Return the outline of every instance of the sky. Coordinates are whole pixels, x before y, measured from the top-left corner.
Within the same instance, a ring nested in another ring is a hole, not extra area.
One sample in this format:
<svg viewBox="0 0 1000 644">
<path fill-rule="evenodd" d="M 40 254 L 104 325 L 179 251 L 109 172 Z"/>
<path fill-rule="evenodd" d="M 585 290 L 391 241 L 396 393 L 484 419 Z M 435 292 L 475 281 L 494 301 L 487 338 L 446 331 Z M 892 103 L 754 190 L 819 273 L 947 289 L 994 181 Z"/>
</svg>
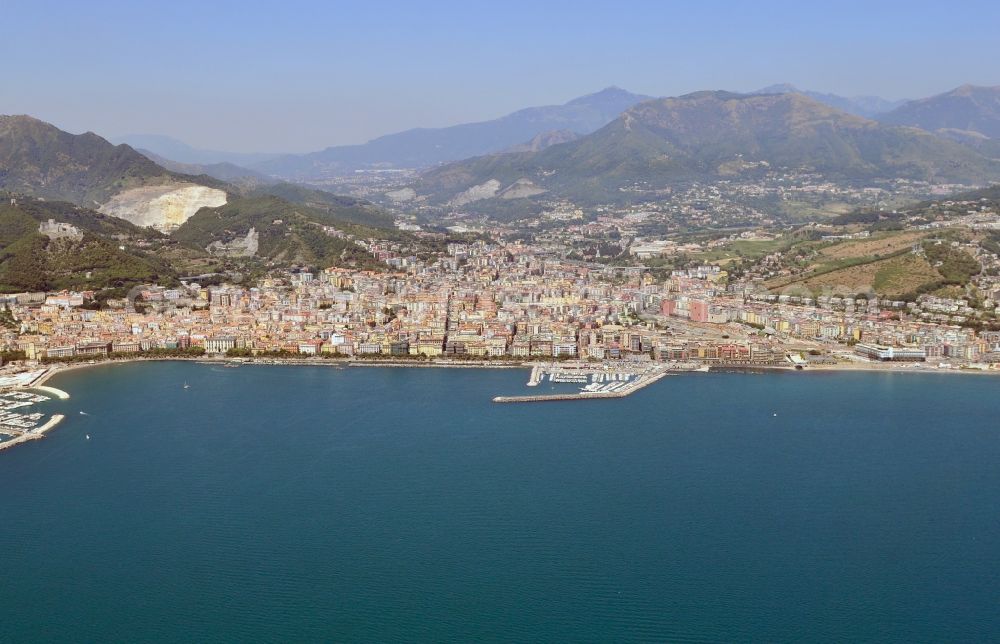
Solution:
<svg viewBox="0 0 1000 644">
<path fill-rule="evenodd" d="M 1000 21 L 1000 2 L 843 1 L 833 2 L 724 1 L 572 2 L 533 0 L 440 2 L 330 1 L 89 1 L 3 0 L 0 45 L 0 114 L 30 114 L 72 132 L 93 131 L 108 137 L 134 133 L 167 134 L 200 148 L 245 152 L 301 152 L 354 143 L 413 127 L 436 127 L 494 118 L 524 107 L 559 103 L 614 85 L 642 94 L 670 96 L 706 89 L 749 91 L 778 82 L 841 95 L 873 94 L 893 99 L 929 96 L 963 84 L 1000 85 L 1000 41 L 994 32 Z"/>
</svg>

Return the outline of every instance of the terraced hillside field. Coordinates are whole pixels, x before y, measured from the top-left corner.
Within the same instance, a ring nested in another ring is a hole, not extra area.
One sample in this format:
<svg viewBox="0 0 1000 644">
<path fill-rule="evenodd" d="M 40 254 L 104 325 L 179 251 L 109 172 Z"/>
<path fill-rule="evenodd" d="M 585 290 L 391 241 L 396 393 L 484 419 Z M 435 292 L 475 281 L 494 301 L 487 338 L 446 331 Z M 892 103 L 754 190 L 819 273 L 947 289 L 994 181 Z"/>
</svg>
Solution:
<svg viewBox="0 0 1000 644">
<path fill-rule="evenodd" d="M 903 297 L 927 290 L 942 281 L 943 275 L 922 255 L 911 253 L 910 249 L 927 237 L 928 233 L 921 231 L 883 233 L 868 239 L 849 240 L 829 245 L 816 247 L 814 242 L 809 244 L 814 250 L 804 270 L 796 275 L 777 278 L 767 284 L 768 288 L 778 292 L 808 291 L 814 294 L 831 293 L 840 295 L 871 292 L 888 297 Z"/>
<path fill-rule="evenodd" d="M 923 231 L 912 231 L 903 233 L 885 234 L 866 239 L 845 241 L 821 250 L 819 254 L 826 258 L 839 259 L 869 256 L 873 257 L 877 255 L 885 256 L 908 248 L 928 234 Z"/>
<path fill-rule="evenodd" d="M 803 279 L 787 285 L 806 289 L 815 294 L 821 294 L 828 291 L 838 295 L 850 295 L 871 291 L 887 297 L 902 297 L 907 294 L 916 292 L 922 287 L 939 282 L 941 277 L 937 270 L 923 258 L 912 254 L 898 256 L 843 268 Z"/>
</svg>

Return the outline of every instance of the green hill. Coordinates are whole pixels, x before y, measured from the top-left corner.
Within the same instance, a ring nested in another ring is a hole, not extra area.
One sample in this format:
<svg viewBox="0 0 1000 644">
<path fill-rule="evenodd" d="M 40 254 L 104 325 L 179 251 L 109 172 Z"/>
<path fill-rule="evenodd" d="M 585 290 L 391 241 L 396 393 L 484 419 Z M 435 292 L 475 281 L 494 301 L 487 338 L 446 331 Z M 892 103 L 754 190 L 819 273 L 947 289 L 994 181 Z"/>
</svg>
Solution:
<svg viewBox="0 0 1000 644">
<path fill-rule="evenodd" d="M 291 203 L 300 204 L 326 213 L 336 221 L 348 222 L 382 228 L 393 228 L 394 220 L 391 214 L 364 200 L 346 196 L 336 195 L 325 191 L 291 183 L 282 182 L 268 185 L 260 185 L 244 193 L 246 197 L 274 196 Z"/>
<path fill-rule="evenodd" d="M 138 226 L 122 219 L 64 201 L 48 201 L 7 192 L 0 192 L 0 209 L 19 213 L 34 220 L 36 230 L 38 224 L 49 219 L 71 224 L 83 230 L 109 237 L 113 236 L 149 240 L 165 239 L 164 235 L 152 229 Z M 11 205 L 12 199 L 16 202 L 16 206 Z"/>
<path fill-rule="evenodd" d="M 133 284 L 148 282 L 169 283 L 176 278 L 174 271 L 150 253 L 139 249 L 140 246 L 154 246 L 163 239 L 158 234 L 123 221 L 64 202 L 43 202 L 19 196 L 14 204 L 8 195 L 0 205 L 0 291 L 7 292 L 72 289 L 125 288 Z M 51 220 L 76 226 L 78 234 L 52 238 L 39 232 L 39 224 Z"/>
<path fill-rule="evenodd" d="M 173 239 L 193 247 L 204 249 L 214 242 L 228 243 L 238 238 L 245 237 L 251 227 L 257 231 L 259 238 L 258 256 L 282 264 L 329 266 L 334 265 L 376 266 L 374 260 L 361 248 L 352 242 L 325 232 L 322 226 L 332 226 L 342 231 L 361 237 L 369 235 L 385 236 L 392 232 L 358 225 L 338 219 L 329 212 L 289 202 L 278 197 L 266 195 L 233 199 L 223 207 L 201 209 L 170 235 Z"/>
</svg>

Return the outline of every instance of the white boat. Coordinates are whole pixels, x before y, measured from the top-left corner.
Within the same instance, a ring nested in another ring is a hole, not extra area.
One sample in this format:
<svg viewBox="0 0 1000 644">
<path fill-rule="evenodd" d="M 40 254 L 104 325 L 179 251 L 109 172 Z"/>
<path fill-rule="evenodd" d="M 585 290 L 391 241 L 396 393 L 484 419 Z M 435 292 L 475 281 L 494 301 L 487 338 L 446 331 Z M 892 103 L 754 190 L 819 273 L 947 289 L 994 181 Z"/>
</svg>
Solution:
<svg viewBox="0 0 1000 644">
<path fill-rule="evenodd" d="M 90 440 L 90 438 L 89 434 L 86 434 L 86 440 Z"/>
<path fill-rule="evenodd" d="M 189 384 L 185 382 L 183 386 L 184 389 L 186 389 L 190 388 L 190 386 Z"/>
</svg>

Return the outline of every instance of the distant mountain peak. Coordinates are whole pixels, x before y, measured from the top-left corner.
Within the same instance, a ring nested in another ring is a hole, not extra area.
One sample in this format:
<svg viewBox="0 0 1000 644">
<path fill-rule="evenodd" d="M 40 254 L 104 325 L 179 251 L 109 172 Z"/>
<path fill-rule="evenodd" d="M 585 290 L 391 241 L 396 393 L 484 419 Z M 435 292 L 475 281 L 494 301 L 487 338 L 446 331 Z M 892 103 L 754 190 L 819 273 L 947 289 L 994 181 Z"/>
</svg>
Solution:
<svg viewBox="0 0 1000 644">
<path fill-rule="evenodd" d="M 969 84 L 964 84 L 945 94 L 965 96 L 979 94 L 989 94 L 1000 93 L 1000 86 L 989 86 Z"/>
<path fill-rule="evenodd" d="M 695 100 L 712 99 L 721 101 L 749 99 L 759 95 L 746 94 L 722 90 L 702 90 L 671 98 L 659 100 Z"/>
<path fill-rule="evenodd" d="M 965 84 L 942 94 L 908 102 L 880 117 L 885 123 L 918 127 L 929 131 L 946 133 L 956 131 L 980 135 L 993 139 L 1000 139 L 1000 87 L 980 86 Z"/>
<path fill-rule="evenodd" d="M 758 90 L 753 93 L 760 94 L 773 94 L 794 93 L 798 93 L 801 91 L 795 86 L 788 83 L 780 83 L 771 85 Z"/>
<path fill-rule="evenodd" d="M 642 99 L 650 97 L 634 94 L 620 87 L 612 85 L 593 93 L 578 97 L 567 102 L 565 105 L 575 105 L 588 102 L 597 99 L 607 99 L 624 98 L 628 99 L 635 98 Z"/>
<path fill-rule="evenodd" d="M 144 149 L 152 152 L 159 156 L 180 163 L 205 165 L 223 163 L 230 163 L 244 167 L 255 163 L 259 163 L 280 156 L 276 154 L 260 153 L 242 153 L 202 149 L 191 146 L 185 142 L 170 136 L 159 134 L 142 134 L 136 133 L 111 137 L 112 142 L 120 144 L 127 144 L 136 149 Z"/>
<path fill-rule="evenodd" d="M 31 122 L 48 125 L 39 119 L 25 114 L 15 114 L 13 115 L 0 115 L 0 122 L 10 122 L 14 123 L 21 122 Z"/>
<path fill-rule="evenodd" d="M 876 96 L 851 96 L 847 97 L 825 92 L 803 90 L 794 85 L 780 82 L 749 93 L 755 95 L 780 94 L 795 94 L 807 96 L 831 107 L 862 117 L 873 118 L 877 115 L 888 112 L 907 102 L 903 100 L 891 100 Z"/>
</svg>

